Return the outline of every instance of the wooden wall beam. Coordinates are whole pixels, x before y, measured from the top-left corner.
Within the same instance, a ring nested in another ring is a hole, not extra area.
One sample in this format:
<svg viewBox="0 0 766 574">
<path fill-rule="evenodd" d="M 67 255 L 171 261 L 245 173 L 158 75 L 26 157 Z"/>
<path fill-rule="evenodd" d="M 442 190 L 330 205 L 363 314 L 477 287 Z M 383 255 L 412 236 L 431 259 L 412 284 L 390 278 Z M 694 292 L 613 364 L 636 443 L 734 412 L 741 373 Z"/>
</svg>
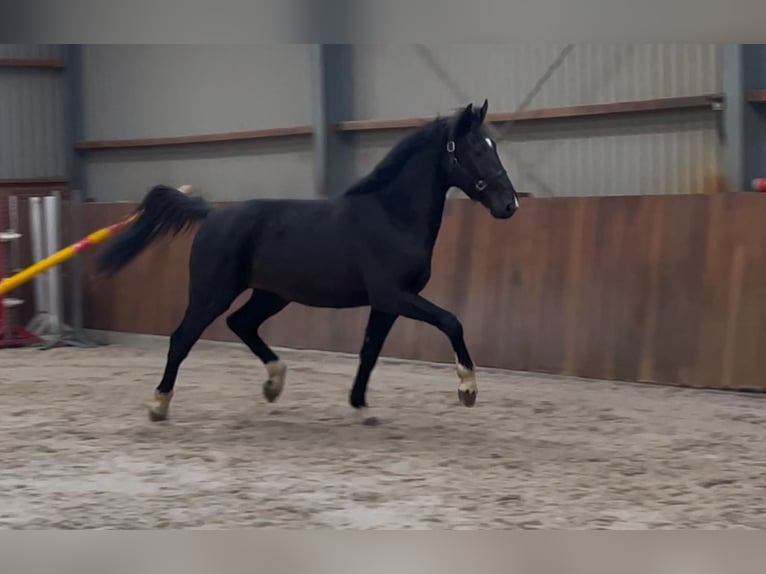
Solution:
<svg viewBox="0 0 766 574">
<path fill-rule="evenodd" d="M 40 187 L 50 187 L 61 186 L 63 187 L 68 185 L 68 180 L 64 177 L 43 177 L 41 178 L 26 178 L 0 179 L 0 188 Z"/>
<path fill-rule="evenodd" d="M 168 137 L 112 140 L 78 141 L 74 145 L 75 149 L 84 151 L 91 150 L 126 149 L 148 148 L 211 143 L 236 142 L 281 137 L 313 135 L 312 127 L 307 125 L 291 127 L 207 134 Z"/>
<path fill-rule="evenodd" d="M 489 114 L 488 119 L 493 122 L 532 121 L 589 117 L 622 114 L 710 108 L 723 97 L 719 93 L 693 96 L 668 98 L 536 109 L 519 112 L 505 112 Z M 309 125 L 291 127 L 220 133 L 151 138 L 81 141 L 75 143 L 75 149 L 83 151 L 117 149 L 129 149 L 243 141 L 281 137 L 313 135 L 313 128 Z M 406 118 L 390 120 L 361 120 L 343 121 L 333 124 L 336 130 L 343 132 L 402 129 L 416 128 L 434 118 Z"/>
<path fill-rule="evenodd" d="M 693 96 L 665 98 L 607 103 L 536 109 L 519 112 L 504 112 L 488 114 L 487 120 L 499 123 L 513 121 L 521 122 L 560 119 L 568 119 L 597 116 L 679 110 L 711 108 L 714 103 L 721 101 L 722 97 L 719 93 Z M 434 118 L 410 118 L 394 120 L 357 120 L 337 123 L 336 128 L 342 131 L 363 131 L 393 129 L 404 129 L 417 127 Z"/>
<path fill-rule="evenodd" d="M 62 69 L 66 66 L 64 60 L 52 59 L 29 59 L 7 58 L 0 58 L 0 68 L 33 68 L 56 69 Z"/>
</svg>

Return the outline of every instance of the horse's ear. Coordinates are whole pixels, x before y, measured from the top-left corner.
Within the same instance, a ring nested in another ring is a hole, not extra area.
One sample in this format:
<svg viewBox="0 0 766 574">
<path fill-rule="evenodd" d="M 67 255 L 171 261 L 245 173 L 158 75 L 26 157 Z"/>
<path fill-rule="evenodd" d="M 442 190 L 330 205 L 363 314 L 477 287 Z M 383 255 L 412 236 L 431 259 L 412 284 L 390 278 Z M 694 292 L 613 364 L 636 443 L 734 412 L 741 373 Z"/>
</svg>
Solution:
<svg viewBox="0 0 766 574">
<path fill-rule="evenodd" d="M 488 108 L 488 101 L 489 100 L 485 99 L 480 111 L 480 123 L 484 121 L 486 117 Z"/>
<path fill-rule="evenodd" d="M 469 103 L 460 113 L 456 123 L 455 132 L 456 136 L 461 136 L 467 133 L 470 129 L 474 120 L 474 113 L 473 104 Z"/>
</svg>

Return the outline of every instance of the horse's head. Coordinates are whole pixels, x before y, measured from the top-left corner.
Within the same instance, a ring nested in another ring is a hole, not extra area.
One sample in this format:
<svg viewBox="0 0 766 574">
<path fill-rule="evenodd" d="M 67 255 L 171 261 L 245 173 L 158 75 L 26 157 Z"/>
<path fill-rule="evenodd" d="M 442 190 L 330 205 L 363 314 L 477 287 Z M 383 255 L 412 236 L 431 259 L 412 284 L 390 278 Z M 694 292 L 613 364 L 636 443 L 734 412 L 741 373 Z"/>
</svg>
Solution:
<svg viewBox="0 0 766 574">
<path fill-rule="evenodd" d="M 447 141 L 447 171 L 450 185 L 459 188 L 471 199 L 479 202 L 486 207 L 495 218 L 504 219 L 511 217 L 519 206 L 517 194 L 497 153 L 496 145 L 489 135 L 484 123 L 489 103 L 485 100 L 480 110 L 475 109 L 472 103 L 457 113 L 450 125 Z"/>
</svg>

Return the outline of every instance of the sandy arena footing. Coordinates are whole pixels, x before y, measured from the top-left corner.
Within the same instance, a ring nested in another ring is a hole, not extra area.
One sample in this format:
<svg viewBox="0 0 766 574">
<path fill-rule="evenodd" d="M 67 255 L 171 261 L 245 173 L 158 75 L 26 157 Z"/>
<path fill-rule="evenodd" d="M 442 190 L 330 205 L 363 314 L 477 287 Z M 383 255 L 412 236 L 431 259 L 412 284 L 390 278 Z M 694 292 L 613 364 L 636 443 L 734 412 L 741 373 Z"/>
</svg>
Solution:
<svg viewBox="0 0 766 574">
<path fill-rule="evenodd" d="M 266 370 L 243 346 L 200 343 L 182 367 L 167 423 L 150 423 L 145 408 L 161 375 L 167 346 L 163 340 L 144 347 L 117 345 L 93 349 L 7 350 L 0 353 L 0 528 L 232 528 L 236 527 L 347 528 L 766 528 L 766 403 L 763 396 L 567 378 L 478 369 L 479 402 L 470 410 L 458 404 L 454 367 L 382 359 L 373 375 L 368 398 L 382 424 L 363 426 L 346 403 L 357 362 L 354 356 L 288 350 L 280 353 L 288 366 L 286 389 L 276 404 L 268 404 L 260 393 Z"/>
</svg>

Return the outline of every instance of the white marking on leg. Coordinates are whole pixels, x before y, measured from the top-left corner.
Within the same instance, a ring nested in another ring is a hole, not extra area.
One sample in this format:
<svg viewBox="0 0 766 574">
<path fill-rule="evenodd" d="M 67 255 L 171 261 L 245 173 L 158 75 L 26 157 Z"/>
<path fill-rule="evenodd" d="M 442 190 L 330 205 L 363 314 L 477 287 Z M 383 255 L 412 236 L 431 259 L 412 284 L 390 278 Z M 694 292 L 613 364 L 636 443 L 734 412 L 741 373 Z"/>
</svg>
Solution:
<svg viewBox="0 0 766 574">
<path fill-rule="evenodd" d="M 154 403 L 149 406 L 150 414 L 150 419 L 153 421 L 162 421 L 168 419 L 169 406 L 175 392 L 172 391 L 168 393 L 162 393 L 155 389 L 154 398 Z"/>
<path fill-rule="evenodd" d="M 466 367 L 459 362 L 456 356 L 456 367 L 460 382 L 458 388 L 458 396 L 462 404 L 468 407 L 472 406 L 475 404 L 478 392 L 474 370 Z"/>
<path fill-rule="evenodd" d="M 280 396 L 284 388 L 287 366 L 280 360 L 275 360 L 265 364 L 268 375 L 268 379 L 264 385 L 264 394 L 269 401 L 272 402 Z"/>
<path fill-rule="evenodd" d="M 477 392 L 477 385 L 474 371 L 464 366 L 457 362 L 456 365 L 458 375 L 460 379 L 459 390 L 473 392 L 473 393 Z"/>
</svg>

